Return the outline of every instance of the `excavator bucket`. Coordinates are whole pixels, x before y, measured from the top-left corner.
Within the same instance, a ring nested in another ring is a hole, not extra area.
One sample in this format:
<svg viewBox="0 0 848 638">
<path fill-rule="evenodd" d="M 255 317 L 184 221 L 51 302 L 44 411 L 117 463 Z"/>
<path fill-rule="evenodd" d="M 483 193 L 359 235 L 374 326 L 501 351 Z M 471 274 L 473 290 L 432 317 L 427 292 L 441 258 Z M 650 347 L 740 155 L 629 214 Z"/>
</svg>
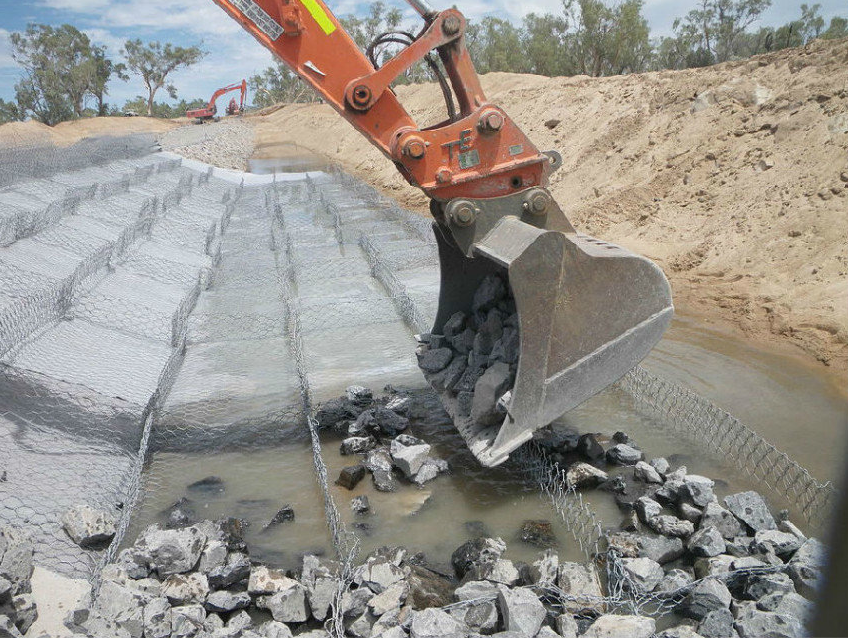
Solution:
<svg viewBox="0 0 848 638">
<path fill-rule="evenodd" d="M 508 458 L 509 453 L 530 439 L 535 432 L 621 378 L 649 353 L 669 324 L 673 314 L 670 287 L 658 265 L 619 246 L 574 232 L 566 220 L 565 232 L 536 227 L 512 215 L 500 217 L 484 235 L 460 248 L 453 233 L 444 225 L 434 224 L 440 254 L 441 280 L 439 307 L 432 333 L 441 335 L 445 322 L 458 310 L 470 315 L 473 295 L 486 275 L 499 272 L 506 276 L 517 308 L 519 331 L 519 358 L 511 393 L 504 396 L 505 417 L 500 425 L 480 425 L 469 415 L 460 414 L 457 398 L 447 391 L 439 394 L 470 449 L 484 466 L 496 466 Z"/>
</svg>

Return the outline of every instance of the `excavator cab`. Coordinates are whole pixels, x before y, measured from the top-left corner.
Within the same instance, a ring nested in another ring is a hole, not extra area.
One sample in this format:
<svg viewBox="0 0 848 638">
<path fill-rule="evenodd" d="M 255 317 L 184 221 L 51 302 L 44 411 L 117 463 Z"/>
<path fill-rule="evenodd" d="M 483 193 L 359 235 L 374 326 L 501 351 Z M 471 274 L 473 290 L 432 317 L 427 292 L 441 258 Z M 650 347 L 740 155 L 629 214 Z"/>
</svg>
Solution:
<svg viewBox="0 0 848 638">
<path fill-rule="evenodd" d="M 501 463 L 537 430 L 616 381 L 639 362 L 660 339 L 673 314 L 669 284 L 656 264 L 623 248 L 576 232 L 547 189 L 550 174 L 563 164 L 556 151 L 540 151 L 501 108 L 487 100 L 465 44 L 466 18 L 455 8 L 437 11 L 422 0 L 407 0 L 425 22 L 417 36 L 404 30 L 380 34 L 363 53 L 322 0 L 214 0 L 261 43 L 271 50 L 392 161 L 407 181 L 429 195 L 441 265 L 441 287 L 438 312 L 430 337 L 419 349 L 422 366 L 475 456 L 487 467 Z M 470 323 L 472 332 L 500 319 L 482 315 L 473 298 L 492 276 L 501 277 L 511 294 L 503 306 L 518 334 L 518 361 L 506 369 L 486 349 L 453 340 L 448 334 L 456 316 Z M 404 109 L 391 87 L 397 77 L 419 62 L 427 63 L 445 96 L 447 120 L 433 126 L 420 127 Z M 461 369 L 466 387 L 458 392 L 447 377 L 448 362 Z M 403 46 L 390 60 L 378 52 L 387 42 Z"/>
</svg>

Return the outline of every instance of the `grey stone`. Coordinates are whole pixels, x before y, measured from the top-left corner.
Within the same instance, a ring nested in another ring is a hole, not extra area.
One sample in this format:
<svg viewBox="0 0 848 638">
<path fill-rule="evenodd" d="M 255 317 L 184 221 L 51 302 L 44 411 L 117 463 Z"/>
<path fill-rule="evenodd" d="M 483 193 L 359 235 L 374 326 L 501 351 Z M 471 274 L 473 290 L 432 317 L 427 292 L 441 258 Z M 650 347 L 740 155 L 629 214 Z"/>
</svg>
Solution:
<svg viewBox="0 0 848 638">
<path fill-rule="evenodd" d="M 453 617 L 473 632 L 480 634 L 490 634 L 496 630 L 500 619 L 497 606 L 493 601 L 484 601 L 465 607 L 458 608 L 454 611 L 450 612 Z"/>
<path fill-rule="evenodd" d="M 351 455 L 365 453 L 372 449 L 376 446 L 376 442 L 371 436 L 352 436 L 344 439 L 340 445 L 340 453 L 343 455 Z"/>
<path fill-rule="evenodd" d="M 763 530 L 755 533 L 754 540 L 755 545 L 758 551 L 764 552 L 771 551 L 780 556 L 785 556 L 798 550 L 802 543 L 802 540 L 792 533 L 783 532 L 778 530 Z"/>
<path fill-rule="evenodd" d="M 295 584 L 300 585 L 295 580 L 288 578 L 282 570 L 271 569 L 263 565 L 257 565 L 251 567 L 247 588 L 248 592 L 253 595 L 268 595 L 280 592 L 288 591 L 293 588 Z"/>
<path fill-rule="evenodd" d="M 710 526 L 703 527 L 693 534 L 687 541 L 687 547 L 694 556 L 705 557 L 711 557 L 724 553 L 726 545 L 721 533 L 716 527 Z"/>
<path fill-rule="evenodd" d="M 559 614 L 556 619 L 555 624 L 557 632 L 561 638 L 577 638 L 578 632 L 578 627 L 577 623 L 572 615 L 568 613 Z"/>
<path fill-rule="evenodd" d="M 366 587 L 360 587 L 356 589 L 345 591 L 342 598 L 342 611 L 345 618 L 355 618 L 360 616 L 367 611 L 367 604 L 374 595 L 372 591 Z"/>
<path fill-rule="evenodd" d="M 711 611 L 705 615 L 698 625 L 697 633 L 705 638 L 734 638 L 735 634 L 733 626 L 734 619 L 730 610 L 722 608 Z"/>
<path fill-rule="evenodd" d="M 691 626 L 684 624 L 664 630 L 656 634 L 656 638 L 704 638 L 694 630 Z"/>
<path fill-rule="evenodd" d="M 736 560 L 733 556 L 722 554 L 717 556 L 711 557 L 698 558 L 694 564 L 695 575 L 699 578 L 705 578 L 711 576 L 718 576 L 729 573 L 732 569 L 733 562 Z"/>
<path fill-rule="evenodd" d="M 648 463 L 661 475 L 666 475 L 670 469 L 670 465 L 668 461 L 663 457 L 658 457 L 653 459 Z"/>
<path fill-rule="evenodd" d="M 578 439 L 577 452 L 592 462 L 602 458 L 605 453 L 603 448 L 597 440 L 596 436 L 592 433 L 581 435 Z"/>
<path fill-rule="evenodd" d="M 6 603 L 11 600 L 12 596 L 12 583 L 8 580 L 4 578 L 0 578 L 0 604 Z"/>
<path fill-rule="evenodd" d="M 456 354 L 448 366 L 441 371 L 432 375 L 429 379 L 430 384 L 437 390 L 442 391 L 452 391 L 457 385 L 468 367 L 466 355 Z"/>
<path fill-rule="evenodd" d="M 381 470 L 387 472 L 391 472 L 393 465 L 389 449 L 385 447 L 375 449 L 371 450 L 366 454 L 364 463 L 365 467 L 372 473 Z"/>
<path fill-rule="evenodd" d="M 517 329 L 510 327 L 504 327 L 501 337 L 495 344 L 489 356 L 488 364 L 491 365 L 498 361 L 502 361 L 508 364 L 516 364 L 518 360 L 520 352 L 520 342 L 519 333 Z"/>
<path fill-rule="evenodd" d="M 238 632 L 252 627 L 253 621 L 248 612 L 241 610 L 231 616 L 227 622 L 226 625 L 227 630 L 231 632 Z M 207 621 L 210 615 L 216 618 L 217 614 L 207 614 Z"/>
<path fill-rule="evenodd" d="M 635 510 L 641 522 L 648 524 L 651 519 L 661 514 L 662 510 L 662 506 L 657 501 L 646 496 L 642 496 L 635 501 Z"/>
<path fill-rule="evenodd" d="M 151 570 L 156 571 L 160 577 L 190 571 L 197 565 L 208 537 L 195 526 L 172 530 L 160 530 L 154 526 L 145 531 L 140 540 L 136 543 L 135 547 L 144 553 Z"/>
<path fill-rule="evenodd" d="M 309 612 L 305 588 L 297 581 L 285 578 L 285 582 L 276 581 L 274 585 L 275 593 L 270 595 L 260 596 L 257 600 L 257 607 L 264 608 L 271 612 L 273 619 L 279 622 L 305 622 L 309 616 Z"/>
<path fill-rule="evenodd" d="M 487 364 L 490 355 L 496 343 L 500 340 L 503 333 L 503 325 L 497 310 L 489 312 L 486 318 L 479 326 L 473 343 L 472 350 L 476 355 L 485 355 Z"/>
<path fill-rule="evenodd" d="M 718 529 L 721 534 L 724 538 L 729 540 L 744 534 L 744 530 L 742 525 L 730 511 L 726 509 L 716 502 L 711 502 L 704 507 L 699 525 L 700 528 L 712 526 Z"/>
<path fill-rule="evenodd" d="M 683 615 L 700 620 L 704 618 L 709 612 L 719 609 L 729 608 L 732 597 L 724 583 L 715 578 L 708 578 L 694 585 L 678 607 L 678 611 Z"/>
<path fill-rule="evenodd" d="M 694 525 L 689 521 L 682 520 L 672 515 L 659 515 L 650 519 L 647 523 L 653 530 L 660 534 L 682 538 L 686 538 L 694 532 Z"/>
<path fill-rule="evenodd" d="M 653 590 L 658 593 L 669 593 L 677 591 L 691 584 L 694 580 L 692 575 L 681 569 L 672 569 L 665 573 L 663 577 Z"/>
<path fill-rule="evenodd" d="M 826 564 L 826 549 L 817 539 L 811 538 L 804 542 L 792 557 L 787 566 L 787 573 L 793 581 L 799 594 L 808 598 L 815 598 L 821 579 L 821 568 Z"/>
<path fill-rule="evenodd" d="M 17 628 L 9 617 L 5 615 L 0 615 L 0 638 L 23 638 L 23 635 Z"/>
<path fill-rule="evenodd" d="M 227 554 L 227 547 L 222 541 L 214 540 L 208 540 L 203 550 L 200 559 L 197 570 L 202 573 L 207 574 L 212 570 L 226 564 Z"/>
<path fill-rule="evenodd" d="M 396 565 L 385 557 L 378 556 L 369 558 L 366 562 L 355 570 L 354 575 L 354 582 L 361 586 L 367 587 L 376 594 L 380 594 L 392 585 L 404 579 L 405 575 L 404 570 Z"/>
<path fill-rule="evenodd" d="M 361 496 L 354 497 L 351 501 L 351 508 L 354 513 L 359 514 L 366 514 L 371 511 L 370 502 L 366 495 L 359 495 Z"/>
<path fill-rule="evenodd" d="M 30 592 L 30 581 L 33 571 L 33 545 L 28 534 L 10 526 L 0 527 L 0 577 L 10 582 L 12 596 Z"/>
<path fill-rule="evenodd" d="M 296 517 L 294 509 L 290 504 L 285 504 L 279 509 L 266 526 L 266 529 L 272 526 L 295 521 L 295 517 Z"/>
<path fill-rule="evenodd" d="M 634 465 L 641 459 L 643 455 L 641 451 L 631 446 L 624 443 L 620 443 L 611 447 L 606 453 L 607 460 L 609 462 L 621 465 Z"/>
<path fill-rule="evenodd" d="M 496 600 L 499 591 L 498 585 L 489 581 L 468 581 L 455 590 L 454 595 L 458 601 L 477 600 Z"/>
<path fill-rule="evenodd" d="M 347 400 L 358 406 L 364 406 L 369 404 L 373 399 L 373 394 L 371 390 L 363 386 L 355 385 L 351 385 L 346 388 L 345 393 Z"/>
<path fill-rule="evenodd" d="M 326 619 L 339 586 L 339 582 L 337 578 L 329 576 L 315 578 L 313 582 L 307 582 L 305 583 L 309 605 L 314 618 L 319 621 L 323 621 Z"/>
<path fill-rule="evenodd" d="M 665 504 L 676 504 L 681 498 L 685 485 L 683 481 L 679 479 L 670 478 L 668 474 L 665 481 L 654 494 L 655 499 Z"/>
<path fill-rule="evenodd" d="M 355 465 L 342 468 L 339 476 L 335 482 L 335 484 L 352 491 L 365 476 L 366 472 L 365 466 L 361 464 Z"/>
<path fill-rule="evenodd" d="M 249 607 L 252 601 L 250 595 L 246 592 L 235 592 L 227 590 L 221 590 L 210 593 L 206 598 L 205 607 L 208 611 L 221 613 L 228 612 Z"/>
<path fill-rule="evenodd" d="M 129 578 L 138 579 L 148 578 L 149 572 L 149 568 L 145 554 L 134 547 L 130 547 L 120 551 L 117 558 L 117 562 L 125 571 Z"/>
<path fill-rule="evenodd" d="M 319 429 L 323 430 L 330 429 L 340 432 L 344 431 L 348 422 L 353 421 L 360 415 L 361 409 L 353 404 L 345 397 L 330 400 L 320 405 L 316 413 L 316 417 Z"/>
<path fill-rule="evenodd" d="M 660 582 L 664 578 L 664 573 L 663 569 L 659 563 L 648 558 L 621 558 L 622 567 L 629 578 L 629 585 L 638 593 L 644 593 L 651 592 Z"/>
<path fill-rule="evenodd" d="M 208 574 L 207 578 L 211 587 L 216 588 L 226 588 L 243 581 L 248 578 L 251 572 L 251 567 L 250 562 L 247 556 L 239 552 L 233 552 L 228 555 L 225 565 L 213 568 Z"/>
<path fill-rule="evenodd" d="M 64 530 L 77 545 L 84 548 L 99 548 L 109 543 L 116 533 L 116 520 L 112 513 L 104 510 L 95 509 L 85 504 L 79 504 L 70 508 L 63 514 L 62 523 Z"/>
<path fill-rule="evenodd" d="M 209 591 L 209 587 L 207 576 L 198 572 L 186 574 L 174 574 L 166 578 L 162 583 L 161 594 L 167 598 L 171 605 L 183 605 L 193 603 L 203 603 Z"/>
<path fill-rule="evenodd" d="M 200 605 L 187 605 L 171 608 L 171 636 L 174 638 L 188 638 L 194 636 L 202 630 L 206 617 L 205 609 Z"/>
<path fill-rule="evenodd" d="M 431 349 L 426 350 L 420 357 L 418 363 L 419 367 L 425 372 L 433 374 L 438 372 L 446 368 L 453 358 L 453 350 L 444 346 L 443 348 Z"/>
<path fill-rule="evenodd" d="M 762 611 L 754 609 L 738 616 L 735 621 L 734 626 L 741 638 L 761 638 L 765 637 L 774 638 L 801 638 L 804 634 L 803 628 L 797 619 L 773 612 Z"/>
<path fill-rule="evenodd" d="M 493 582 L 509 586 L 517 584 L 520 579 L 520 573 L 512 561 L 505 559 L 496 559 L 493 563 L 481 566 L 475 569 L 477 576 Z"/>
<path fill-rule="evenodd" d="M 601 616 L 595 620 L 586 632 L 582 634 L 581 638 L 650 638 L 656 632 L 656 623 L 652 618 L 629 615 L 610 615 Z"/>
<path fill-rule="evenodd" d="M 512 589 L 500 587 L 498 597 L 498 604 L 503 620 L 504 627 L 508 631 L 517 631 L 526 636 L 536 636 L 546 616 L 545 607 L 533 591 L 524 587 L 519 587 Z"/>
<path fill-rule="evenodd" d="M 524 520 L 519 533 L 519 537 L 522 542 L 542 548 L 548 548 L 558 544 L 551 522 L 547 520 Z"/>
<path fill-rule="evenodd" d="M 141 593 L 130 589 L 113 581 L 104 581 L 101 586 L 93 608 L 93 611 L 104 619 L 113 623 L 119 628 L 124 630 L 133 638 L 141 638 L 144 626 L 144 608 L 147 602 L 152 598 Z"/>
<path fill-rule="evenodd" d="M 412 479 L 415 484 L 420 486 L 436 478 L 442 473 L 448 471 L 447 463 L 441 459 L 435 459 L 431 457 L 426 457 L 418 471 Z"/>
<path fill-rule="evenodd" d="M 675 560 L 681 556 L 684 550 L 683 541 L 679 538 L 645 533 L 638 535 L 637 539 L 638 551 L 638 556 L 649 558 L 661 564 Z"/>
<path fill-rule="evenodd" d="M 715 497 L 713 491 L 714 481 L 706 477 L 690 474 L 684 478 L 684 491 L 691 500 L 693 504 L 701 508 L 714 501 Z"/>
<path fill-rule="evenodd" d="M 557 553 L 548 548 L 531 566 L 530 571 L 533 583 L 538 585 L 555 584 L 557 577 L 559 562 Z"/>
<path fill-rule="evenodd" d="M 754 491 L 747 491 L 728 496 L 724 499 L 727 509 L 738 519 L 745 524 L 755 532 L 763 530 L 776 529 L 776 523 L 761 495 Z"/>
<path fill-rule="evenodd" d="M 507 290 L 502 278 L 494 274 L 490 274 L 485 277 L 475 292 L 472 301 L 472 310 L 474 313 L 485 312 L 494 307 L 503 299 L 507 296 Z"/>
<path fill-rule="evenodd" d="M 752 574 L 747 577 L 744 588 L 744 593 L 745 597 L 751 600 L 758 600 L 770 594 L 779 593 L 789 593 L 795 591 L 794 585 L 791 578 L 787 574 L 781 573 L 765 573 L 761 574 Z"/>
<path fill-rule="evenodd" d="M 586 611 L 601 612 L 604 606 L 596 600 L 602 597 L 602 593 L 599 576 L 594 565 L 590 564 L 585 565 L 572 562 L 564 562 L 559 565 L 558 586 L 565 594 L 569 594 L 574 600 L 565 600 L 565 610 L 570 613 L 577 614 Z"/>
<path fill-rule="evenodd" d="M 366 611 L 358 617 L 345 621 L 345 634 L 354 638 L 370 638 L 372 631 L 372 627 L 376 619 L 371 613 Z"/>
<path fill-rule="evenodd" d="M 660 472 L 651 465 L 643 461 L 639 461 L 635 464 L 634 471 L 634 479 L 642 482 L 660 484 L 663 482 Z"/>
<path fill-rule="evenodd" d="M 731 555 L 738 557 L 750 556 L 753 542 L 753 538 L 746 536 L 738 536 L 726 541 L 726 552 Z"/>
<path fill-rule="evenodd" d="M 679 518 L 686 520 L 696 525 L 701 521 L 702 513 L 699 508 L 685 500 L 680 500 L 677 505 L 677 511 Z"/>
<path fill-rule="evenodd" d="M 503 555 L 506 550 L 506 544 L 500 539 L 480 537 L 468 541 L 455 550 L 451 557 L 451 562 L 459 578 L 463 578 L 471 569 L 486 564 L 492 564 Z"/>
<path fill-rule="evenodd" d="M 403 439 L 404 434 L 392 440 L 390 448 L 390 453 L 394 464 L 407 478 L 411 478 L 415 476 L 428 456 L 432 446 L 422 442 L 418 443 L 410 443 Z"/>
<path fill-rule="evenodd" d="M 290 628 L 286 624 L 273 620 L 269 620 L 261 625 L 258 629 L 260 635 L 266 638 L 292 638 L 292 633 Z"/>
<path fill-rule="evenodd" d="M 776 612 L 780 614 L 798 619 L 802 625 L 806 625 L 812 618 L 815 610 L 815 606 L 813 602 L 792 591 L 793 592 L 776 592 L 766 595 L 757 601 L 757 606 L 760 610 Z"/>
<path fill-rule="evenodd" d="M 0 612 L 10 617 L 20 632 L 26 634 L 38 617 L 36 602 L 32 594 L 28 593 L 23 593 L 13 597 L 10 604 L 3 605 L 0 609 Z"/>
<path fill-rule="evenodd" d="M 503 415 L 497 410 L 497 403 L 500 398 L 509 388 L 512 381 L 512 374 L 508 364 L 501 362 L 497 362 L 488 368 L 475 384 L 471 410 L 471 417 L 474 422 L 481 425 L 493 425 L 503 420 Z"/>
<path fill-rule="evenodd" d="M 415 613 L 410 624 L 410 638 L 465 638 L 467 629 L 447 613 L 439 609 L 428 608 Z"/>
<path fill-rule="evenodd" d="M 474 330 L 468 327 L 454 336 L 451 340 L 451 345 L 456 352 L 462 355 L 466 355 L 472 351 L 476 334 Z"/>
<path fill-rule="evenodd" d="M 453 594 L 455 587 L 451 580 L 422 566 L 412 564 L 410 568 L 410 573 L 408 580 L 411 588 L 407 604 L 419 609 L 427 607 L 439 607 L 447 605 L 453 602 Z"/>
<path fill-rule="evenodd" d="M 566 482 L 569 487 L 590 488 L 595 487 L 609 478 L 607 473 L 587 463 L 582 462 L 578 462 L 569 466 L 566 472 Z"/>
<path fill-rule="evenodd" d="M 393 583 L 387 587 L 380 593 L 376 595 L 368 601 L 367 605 L 370 611 L 376 616 L 380 616 L 394 609 L 399 609 L 408 596 L 410 587 L 406 581 L 402 580 Z"/>
<path fill-rule="evenodd" d="M 460 333 L 466 327 L 466 317 L 465 313 L 458 311 L 453 314 L 444 324 L 442 330 L 444 337 L 449 340 L 455 335 Z"/>
<path fill-rule="evenodd" d="M 168 638 L 171 634 L 171 605 L 165 597 L 156 597 L 151 600 L 144 606 L 143 617 L 144 634 L 145 638 Z"/>
<path fill-rule="evenodd" d="M 209 495 L 222 493 L 225 491 L 224 480 L 217 476 L 207 476 L 188 485 L 187 490 Z"/>
<path fill-rule="evenodd" d="M 372 474 L 372 482 L 375 489 L 381 492 L 394 492 L 399 488 L 396 480 L 390 471 L 376 470 Z"/>
</svg>

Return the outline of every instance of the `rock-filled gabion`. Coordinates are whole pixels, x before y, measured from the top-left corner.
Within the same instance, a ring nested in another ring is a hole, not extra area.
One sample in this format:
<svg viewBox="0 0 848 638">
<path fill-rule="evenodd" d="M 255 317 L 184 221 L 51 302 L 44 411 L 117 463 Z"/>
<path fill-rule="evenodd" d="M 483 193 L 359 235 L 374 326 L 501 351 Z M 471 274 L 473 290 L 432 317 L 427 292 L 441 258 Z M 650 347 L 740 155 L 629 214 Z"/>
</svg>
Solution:
<svg viewBox="0 0 848 638">
<path fill-rule="evenodd" d="M 517 310 L 504 274 L 491 274 L 484 278 L 473 297 L 471 315 L 461 312 L 454 313 L 443 326 L 442 334 L 422 335 L 422 343 L 417 353 L 419 366 L 434 389 L 456 398 L 458 417 L 470 417 L 475 424 L 482 427 L 496 425 L 503 421 L 515 380 L 519 356 L 519 324 Z"/>
<path fill-rule="evenodd" d="M 31 580 L 33 572 L 33 545 L 27 534 L 19 529 L 8 526 L 0 528 L 0 636 L 18 637 L 27 632 L 38 616 L 36 603 L 32 595 Z"/>
<path fill-rule="evenodd" d="M 431 455 L 432 447 L 424 441 L 405 432 L 409 424 L 408 413 L 412 398 L 398 392 L 383 398 L 375 399 L 371 390 L 360 386 L 349 386 L 344 396 L 328 401 L 319 407 L 316 413 L 319 428 L 334 431 L 344 436 L 340 446 L 341 455 L 361 456 L 361 463 L 344 468 L 336 483 L 352 490 L 366 474 L 370 472 L 375 489 L 388 493 L 398 488 L 398 477 L 420 486 L 450 470 L 447 461 Z"/>
</svg>

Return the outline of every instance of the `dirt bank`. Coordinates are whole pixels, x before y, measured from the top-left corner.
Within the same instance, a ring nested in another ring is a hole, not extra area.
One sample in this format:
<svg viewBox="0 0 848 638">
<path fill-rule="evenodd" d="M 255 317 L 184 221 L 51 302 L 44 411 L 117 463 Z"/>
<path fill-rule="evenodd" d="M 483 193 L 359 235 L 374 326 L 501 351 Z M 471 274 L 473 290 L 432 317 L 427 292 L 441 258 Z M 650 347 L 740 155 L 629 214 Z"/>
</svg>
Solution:
<svg viewBox="0 0 848 638">
<path fill-rule="evenodd" d="M 660 262 L 672 281 L 678 306 L 718 324 L 731 325 L 753 340 L 791 344 L 840 371 L 848 367 L 848 98 L 848 40 L 815 43 L 807 47 L 703 69 L 595 79 L 586 77 L 556 78 L 496 73 L 482 77 L 488 98 L 503 106 L 541 149 L 557 149 L 564 155 L 564 166 L 553 178 L 552 190 L 569 217 L 581 230 L 637 250 Z M 411 207 L 426 213 L 426 199 L 399 177 L 393 165 L 325 105 L 291 105 L 263 117 L 248 118 L 257 125 L 256 157 L 273 157 L 289 142 L 324 155 Z M 419 85 L 399 88 L 399 97 L 419 122 L 430 124 L 442 118 L 443 107 L 436 86 Z"/>
<path fill-rule="evenodd" d="M 0 146 L 36 143 L 34 142 L 54 143 L 60 146 L 68 146 L 86 137 L 121 135 L 136 133 L 163 133 L 181 125 L 180 121 L 145 117 L 97 117 L 65 122 L 52 127 L 33 121 L 8 123 L 0 126 Z"/>
</svg>

